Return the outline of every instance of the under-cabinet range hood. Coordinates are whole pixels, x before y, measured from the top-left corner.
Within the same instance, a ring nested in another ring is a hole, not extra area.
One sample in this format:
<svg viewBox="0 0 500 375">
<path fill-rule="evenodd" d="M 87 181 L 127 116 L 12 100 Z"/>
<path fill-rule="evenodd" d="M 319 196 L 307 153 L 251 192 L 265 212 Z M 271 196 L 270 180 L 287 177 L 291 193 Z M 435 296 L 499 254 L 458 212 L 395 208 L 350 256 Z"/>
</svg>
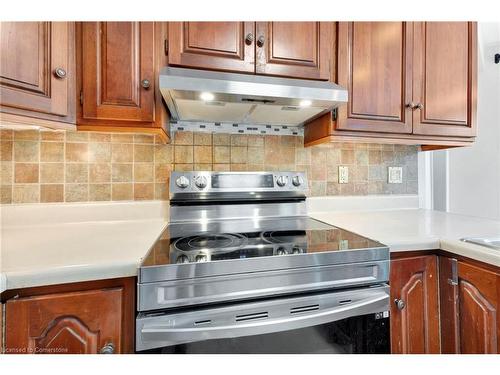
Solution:
<svg viewBox="0 0 500 375">
<path fill-rule="evenodd" d="M 231 73 L 218 72 L 181 68 L 167 67 L 162 70 L 159 80 L 160 89 L 168 107 L 173 120 L 185 121 L 269 125 L 300 126 L 319 116 L 332 110 L 342 104 L 347 102 L 347 91 L 334 83 L 328 82 Z"/>
</svg>

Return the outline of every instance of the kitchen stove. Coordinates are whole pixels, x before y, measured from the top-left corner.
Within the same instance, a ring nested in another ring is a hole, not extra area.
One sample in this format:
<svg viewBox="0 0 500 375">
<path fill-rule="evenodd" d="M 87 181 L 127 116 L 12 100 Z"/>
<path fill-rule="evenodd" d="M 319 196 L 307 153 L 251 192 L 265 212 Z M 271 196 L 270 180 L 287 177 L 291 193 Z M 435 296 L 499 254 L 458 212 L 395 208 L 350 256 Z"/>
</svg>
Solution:
<svg viewBox="0 0 500 375">
<path fill-rule="evenodd" d="M 290 172 L 173 172 L 170 183 L 170 223 L 143 260 L 139 269 L 138 286 L 137 350 L 171 347 L 206 340 L 225 339 L 251 335 L 245 319 L 237 319 L 237 312 L 246 312 L 253 317 L 250 304 L 273 304 L 273 299 L 279 305 L 287 298 L 323 301 L 311 316 L 303 314 L 304 321 L 282 325 L 283 318 L 278 309 L 274 318 L 267 312 L 252 319 L 252 325 L 265 320 L 265 330 L 258 323 L 254 330 L 265 334 L 309 326 L 312 318 L 318 324 L 332 323 L 332 314 L 337 314 L 339 320 L 365 313 L 381 313 L 382 320 L 387 318 L 389 296 L 388 291 L 389 249 L 381 243 L 308 217 L 305 204 L 307 183 L 304 173 Z M 226 312 L 236 320 L 228 327 Z M 352 298 L 339 299 L 340 292 L 345 297 L 348 289 Z M 200 327 L 199 315 L 205 317 Z M 216 316 L 224 316 L 218 323 Z M 357 294 L 361 299 L 355 304 Z"/>
</svg>

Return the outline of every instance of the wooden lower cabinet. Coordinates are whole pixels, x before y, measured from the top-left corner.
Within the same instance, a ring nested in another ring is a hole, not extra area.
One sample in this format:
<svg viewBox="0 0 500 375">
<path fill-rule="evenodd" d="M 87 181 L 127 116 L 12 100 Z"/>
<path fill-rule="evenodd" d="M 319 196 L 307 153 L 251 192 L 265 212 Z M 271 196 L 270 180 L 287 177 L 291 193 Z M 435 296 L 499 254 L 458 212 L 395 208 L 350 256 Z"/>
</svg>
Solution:
<svg viewBox="0 0 500 375">
<path fill-rule="evenodd" d="M 428 354 L 440 352 L 439 323 L 437 256 L 433 255 L 426 255 L 395 259 L 391 261 L 390 283 L 391 293 L 391 353 L 400 354 Z"/>
<path fill-rule="evenodd" d="M 441 337 L 443 345 L 442 353 L 484 354 L 500 353 L 500 317 L 499 313 L 500 303 L 500 272 L 472 262 L 445 257 L 441 257 L 440 267 L 441 297 Z"/>
<path fill-rule="evenodd" d="M 57 287 L 44 287 L 26 291 L 36 295 L 9 299 L 6 303 L 5 316 L 6 325 L 5 344 L 5 353 L 58 354 L 97 354 L 128 353 L 133 352 L 133 335 L 135 310 L 134 301 L 134 278 L 109 280 L 108 285 L 104 282 L 77 284 L 67 284 L 61 289 Z M 53 293 L 44 293 L 52 288 Z"/>
</svg>

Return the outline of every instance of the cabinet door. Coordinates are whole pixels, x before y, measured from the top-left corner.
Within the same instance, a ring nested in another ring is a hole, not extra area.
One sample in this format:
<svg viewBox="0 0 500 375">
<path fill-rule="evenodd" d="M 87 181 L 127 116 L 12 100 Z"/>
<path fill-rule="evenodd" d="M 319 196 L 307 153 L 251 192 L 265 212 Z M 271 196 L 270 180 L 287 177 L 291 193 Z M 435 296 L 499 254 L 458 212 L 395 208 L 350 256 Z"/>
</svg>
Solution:
<svg viewBox="0 0 500 375">
<path fill-rule="evenodd" d="M 6 353 L 59 353 L 63 354 L 98 353 L 107 345 L 112 344 L 116 353 L 121 353 L 122 315 L 122 308 L 123 288 L 54 294 L 9 300 L 6 304 Z"/>
<path fill-rule="evenodd" d="M 437 256 L 430 255 L 392 260 L 390 277 L 391 297 L 391 352 L 400 354 L 435 353 L 440 353 L 439 326 L 437 264 Z"/>
<path fill-rule="evenodd" d="M 458 321 L 459 345 L 460 353 L 468 354 L 479 353 L 500 353 L 500 349 L 498 341 L 498 337 L 500 333 L 500 317 L 498 313 L 500 276 L 497 274 L 473 265 L 460 261 L 458 264 L 458 284 L 459 316 Z"/>
<path fill-rule="evenodd" d="M 320 80 L 332 80 L 332 66 L 334 55 L 334 23 L 330 22 L 257 22 L 256 55 L 256 73 L 261 74 Z"/>
<path fill-rule="evenodd" d="M 140 122 L 152 122 L 154 118 L 154 96 L 156 81 L 154 74 L 154 22 L 83 22 L 82 27 L 82 60 L 81 64 L 82 76 L 82 119 Z"/>
<path fill-rule="evenodd" d="M 0 22 L 0 111 L 38 118 L 70 122 L 74 121 L 74 27 L 74 23 L 62 22 Z"/>
<path fill-rule="evenodd" d="M 412 111 L 407 105 L 411 102 L 412 88 L 412 42 L 413 24 L 406 22 L 340 22 L 338 28 L 338 83 L 347 89 L 349 97 L 347 105 L 339 107 L 338 117 L 336 125 L 336 129 L 373 132 L 412 133 Z"/>
<path fill-rule="evenodd" d="M 414 102 L 421 105 L 421 109 L 415 109 L 413 115 L 413 130 L 414 134 L 452 136 L 474 136 L 476 120 L 477 70 L 477 25 L 473 22 L 419 22 L 415 24 L 414 37 Z"/>
<path fill-rule="evenodd" d="M 169 41 L 168 61 L 170 65 L 175 65 L 194 68 L 253 73 L 255 69 L 254 57 L 255 53 L 254 44 L 255 22 L 170 22 L 168 27 Z"/>
</svg>

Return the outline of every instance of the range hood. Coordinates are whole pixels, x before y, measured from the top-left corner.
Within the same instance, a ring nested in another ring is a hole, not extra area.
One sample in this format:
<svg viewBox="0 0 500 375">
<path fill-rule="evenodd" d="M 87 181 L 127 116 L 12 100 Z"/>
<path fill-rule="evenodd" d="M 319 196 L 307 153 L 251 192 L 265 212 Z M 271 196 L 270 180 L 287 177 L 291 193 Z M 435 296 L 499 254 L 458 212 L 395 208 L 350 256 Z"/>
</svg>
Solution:
<svg viewBox="0 0 500 375">
<path fill-rule="evenodd" d="M 254 75 L 218 72 L 170 67 L 166 67 L 161 71 L 159 81 L 160 88 L 173 120 L 184 121 L 268 125 L 300 126 L 329 111 L 347 102 L 347 91 L 334 83 L 329 82 L 293 79 Z"/>
</svg>

